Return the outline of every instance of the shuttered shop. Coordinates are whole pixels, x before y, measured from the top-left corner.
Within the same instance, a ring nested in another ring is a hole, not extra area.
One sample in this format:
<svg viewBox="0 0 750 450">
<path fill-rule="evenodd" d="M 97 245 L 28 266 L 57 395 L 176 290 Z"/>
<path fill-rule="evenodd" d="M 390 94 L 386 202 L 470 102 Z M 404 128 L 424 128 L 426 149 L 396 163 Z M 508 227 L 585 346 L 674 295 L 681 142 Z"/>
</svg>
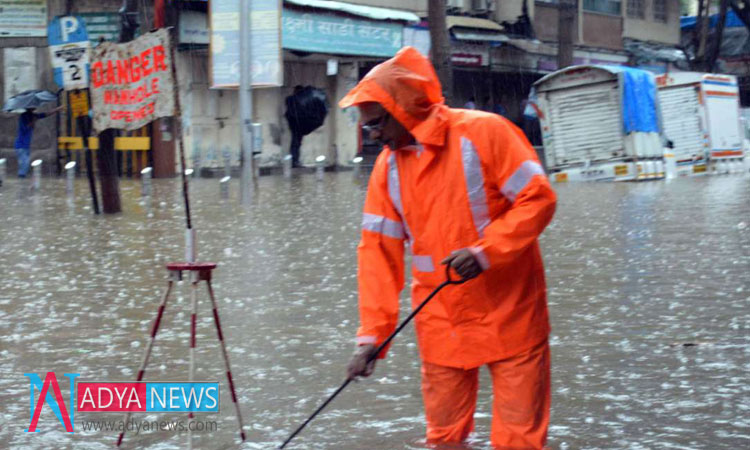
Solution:
<svg viewBox="0 0 750 450">
<path fill-rule="evenodd" d="M 617 82 L 613 81 L 588 86 L 549 92 L 548 97 L 550 108 L 550 124 L 553 138 L 554 158 L 553 165 L 573 164 L 588 161 L 598 161 L 611 159 L 615 157 L 624 156 L 622 133 L 622 122 L 620 108 L 620 97 Z"/>
</svg>

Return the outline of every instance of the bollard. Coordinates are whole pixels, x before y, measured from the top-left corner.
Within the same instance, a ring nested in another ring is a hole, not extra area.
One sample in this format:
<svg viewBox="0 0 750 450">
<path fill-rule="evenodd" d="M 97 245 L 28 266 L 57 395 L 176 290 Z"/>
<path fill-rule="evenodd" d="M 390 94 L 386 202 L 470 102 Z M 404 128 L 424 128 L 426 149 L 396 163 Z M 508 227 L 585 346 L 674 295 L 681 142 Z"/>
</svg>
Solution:
<svg viewBox="0 0 750 450">
<path fill-rule="evenodd" d="M 253 155 L 253 168 L 254 176 L 256 180 L 260 175 L 260 168 L 261 154 L 257 153 Z"/>
<path fill-rule="evenodd" d="M 291 155 L 287 155 L 283 158 L 282 163 L 283 176 L 286 178 L 290 178 L 291 177 L 292 169 L 292 157 Z"/>
<path fill-rule="evenodd" d="M 4 158 L 0 158 L 0 187 L 2 184 L 7 176 L 7 172 L 6 159 Z"/>
<path fill-rule="evenodd" d="M 254 177 L 257 179 L 260 175 L 260 155 L 262 154 L 263 146 L 263 130 L 262 123 L 252 123 L 253 151 L 254 158 L 253 159 L 253 163 Z"/>
<path fill-rule="evenodd" d="M 668 152 L 664 152 L 665 179 L 673 179 L 676 177 L 677 173 L 676 158 L 674 153 Z"/>
<path fill-rule="evenodd" d="M 41 178 L 42 160 L 38 159 L 30 163 L 33 170 L 32 181 L 32 188 L 35 190 L 39 190 L 41 186 Z"/>
<path fill-rule="evenodd" d="M 67 163 L 64 167 L 66 174 L 66 191 L 69 196 L 73 196 L 74 192 L 74 181 L 76 173 L 75 174 L 76 162 L 72 161 Z"/>
<path fill-rule="evenodd" d="M 223 199 L 228 199 L 229 197 L 229 183 L 232 177 L 228 176 L 224 176 L 220 181 L 220 197 Z"/>
<path fill-rule="evenodd" d="M 142 189 L 141 193 L 143 197 L 150 197 L 152 189 L 151 183 L 152 175 L 152 167 L 145 167 L 141 172 Z"/>
<path fill-rule="evenodd" d="M 326 157 L 322 155 L 318 156 L 315 160 L 316 162 L 316 177 L 318 181 L 322 181 L 323 179 L 324 174 L 325 164 Z"/>
<path fill-rule="evenodd" d="M 359 156 L 356 156 L 352 161 L 354 165 L 354 176 L 357 177 L 360 175 L 360 171 L 362 160 L 363 162 L 363 157 Z"/>
<path fill-rule="evenodd" d="M 224 164 L 224 168 L 225 176 L 231 176 L 231 154 L 228 148 L 224 148 L 226 149 L 223 152 Z"/>
</svg>

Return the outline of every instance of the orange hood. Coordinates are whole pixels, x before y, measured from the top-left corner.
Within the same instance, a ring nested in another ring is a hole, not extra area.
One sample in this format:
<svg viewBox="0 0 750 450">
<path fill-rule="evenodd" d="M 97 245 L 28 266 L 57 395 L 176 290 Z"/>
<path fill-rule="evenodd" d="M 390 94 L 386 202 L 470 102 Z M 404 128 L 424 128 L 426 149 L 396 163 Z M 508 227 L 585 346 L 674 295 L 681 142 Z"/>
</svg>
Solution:
<svg viewBox="0 0 750 450">
<path fill-rule="evenodd" d="M 413 47 L 405 47 L 390 59 L 376 66 L 338 103 L 342 109 L 368 102 L 375 102 L 380 104 L 408 130 L 422 144 L 441 146 L 444 144 L 447 127 L 447 107 L 444 103 L 441 86 L 432 64 Z"/>
</svg>

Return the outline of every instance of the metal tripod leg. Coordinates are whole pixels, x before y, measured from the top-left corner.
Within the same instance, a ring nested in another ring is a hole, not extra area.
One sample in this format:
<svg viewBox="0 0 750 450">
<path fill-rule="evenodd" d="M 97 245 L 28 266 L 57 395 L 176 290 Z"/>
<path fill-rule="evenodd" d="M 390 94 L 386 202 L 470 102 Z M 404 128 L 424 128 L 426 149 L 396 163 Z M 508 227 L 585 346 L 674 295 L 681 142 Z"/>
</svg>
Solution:
<svg viewBox="0 0 750 450">
<path fill-rule="evenodd" d="M 163 295 L 158 311 L 157 315 L 152 326 L 150 341 L 145 351 L 138 374 L 137 379 L 138 382 L 142 381 L 153 347 L 155 340 L 166 306 L 168 299 L 173 287 L 174 281 L 171 275 L 166 290 Z M 119 447 L 123 440 L 131 414 L 131 412 L 127 412 L 125 418 L 124 427 L 118 438 L 117 445 Z"/>
<path fill-rule="evenodd" d="M 195 358 L 196 336 L 197 314 L 197 289 L 199 281 L 198 273 L 191 273 L 191 300 L 192 304 L 191 325 L 191 332 L 189 356 L 189 382 L 192 384 L 195 378 Z M 192 450 L 192 431 L 194 420 L 194 413 L 190 412 L 188 416 L 189 420 L 188 433 L 188 449 Z"/>
<path fill-rule="evenodd" d="M 227 378 L 229 385 L 233 402 L 235 406 L 240 433 L 241 440 L 245 442 L 245 434 L 239 405 L 236 394 L 231 371 L 229 359 L 224 340 L 220 322 L 217 304 L 212 287 L 211 279 L 206 280 L 209 296 L 211 300 L 212 304 L 214 320 L 217 331 L 218 338 L 220 342 L 225 364 Z"/>
</svg>

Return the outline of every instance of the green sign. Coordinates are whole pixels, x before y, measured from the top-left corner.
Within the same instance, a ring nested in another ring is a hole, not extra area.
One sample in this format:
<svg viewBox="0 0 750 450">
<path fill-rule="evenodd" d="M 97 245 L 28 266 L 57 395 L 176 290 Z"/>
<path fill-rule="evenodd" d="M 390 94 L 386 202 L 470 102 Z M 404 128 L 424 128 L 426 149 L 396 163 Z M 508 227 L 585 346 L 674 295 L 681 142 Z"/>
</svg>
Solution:
<svg viewBox="0 0 750 450">
<path fill-rule="evenodd" d="M 102 13 L 78 13 L 77 16 L 82 17 L 85 23 L 87 32 L 93 48 L 98 44 L 102 38 L 106 41 L 118 42 L 120 31 L 120 18 L 118 13 L 114 12 L 110 13 L 104 12 Z"/>
<path fill-rule="evenodd" d="M 308 13 L 290 9 L 284 8 L 282 15 L 282 46 L 286 49 L 323 53 L 391 57 L 402 47 L 403 39 L 403 25 L 396 23 L 384 21 L 373 21 L 350 18 L 329 14 Z"/>
</svg>

